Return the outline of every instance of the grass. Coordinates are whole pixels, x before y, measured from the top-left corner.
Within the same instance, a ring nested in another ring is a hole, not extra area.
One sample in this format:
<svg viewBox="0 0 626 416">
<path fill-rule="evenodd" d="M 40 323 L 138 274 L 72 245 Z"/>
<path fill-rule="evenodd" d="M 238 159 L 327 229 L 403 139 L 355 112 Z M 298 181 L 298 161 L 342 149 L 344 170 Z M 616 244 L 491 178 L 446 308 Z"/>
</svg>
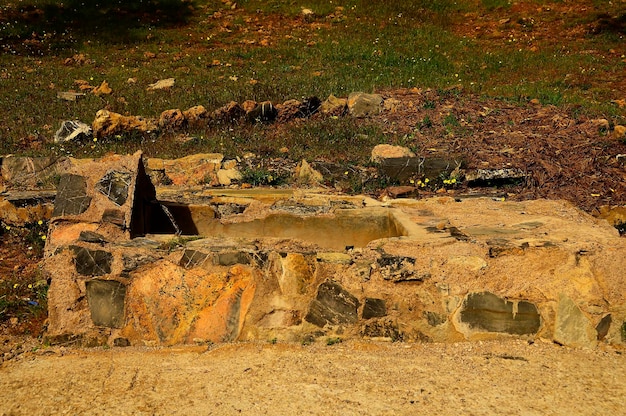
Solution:
<svg viewBox="0 0 626 416">
<path fill-rule="evenodd" d="M 231 101 L 268 100 L 278 103 L 291 98 L 345 96 L 354 91 L 372 92 L 380 89 L 417 87 L 443 90 L 461 84 L 464 92 L 522 102 L 537 97 L 544 105 L 579 106 L 582 113 L 624 121 L 625 113 L 609 101 L 622 98 L 616 89 L 626 68 L 623 32 L 553 38 L 541 30 L 560 21 L 560 13 L 537 13 L 538 6 L 564 7 L 562 2 L 523 1 L 518 13 L 507 0 L 426 0 L 413 2 L 331 1 L 241 0 L 233 10 L 227 2 L 203 0 L 166 0 L 111 2 L 103 9 L 92 6 L 78 8 L 76 0 L 66 1 L 64 6 L 53 0 L 25 0 L 0 7 L 0 105 L 7 116 L 0 127 L 0 153 L 98 155 L 112 151 L 125 153 L 141 148 L 150 156 L 173 157 L 200 151 L 223 151 L 231 154 L 266 151 L 270 137 L 273 147 L 289 146 L 293 158 L 363 159 L 363 151 L 354 145 L 354 137 L 368 137 L 358 142 L 363 148 L 390 139 L 376 129 L 346 120 L 328 119 L 291 127 L 278 138 L 269 126 L 214 126 L 189 132 L 199 139 L 182 146 L 159 137 L 127 137 L 61 147 L 50 142 L 62 120 L 77 119 L 90 123 L 99 109 L 106 108 L 119 113 L 155 117 L 168 108 L 186 109 L 199 103 L 211 111 Z M 74 80 L 86 80 L 94 87 L 107 80 L 114 93 L 98 96 L 87 93 L 84 99 L 69 103 L 56 98 L 57 92 L 78 88 Z M 502 18 L 511 18 L 509 23 L 495 25 L 501 36 L 474 36 L 487 15 L 496 23 Z M 582 18 L 573 12 L 563 24 L 563 28 L 587 26 L 595 18 L 592 12 Z M 625 13 L 624 5 L 578 2 L 616 16 Z M 172 90 L 146 91 L 147 84 L 173 76 L 177 82 Z M 27 138 L 45 138 L 40 148 L 19 145 Z M 303 6 L 316 12 L 312 22 L 304 22 L 300 16 Z"/>
</svg>

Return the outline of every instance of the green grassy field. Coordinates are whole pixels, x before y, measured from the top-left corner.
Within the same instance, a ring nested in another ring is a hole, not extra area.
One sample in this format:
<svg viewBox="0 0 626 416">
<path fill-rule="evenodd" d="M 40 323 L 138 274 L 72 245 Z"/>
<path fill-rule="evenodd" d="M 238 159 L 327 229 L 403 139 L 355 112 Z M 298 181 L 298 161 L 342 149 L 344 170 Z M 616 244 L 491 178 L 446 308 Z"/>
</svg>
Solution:
<svg viewBox="0 0 626 416">
<path fill-rule="evenodd" d="M 626 98 L 625 1 L 556 1 L 457 0 L 397 2 L 370 1 L 304 1 L 242 0 L 234 4 L 229 1 L 181 0 L 88 1 L 81 7 L 79 1 L 15 0 L 0 2 L 0 153 L 42 154 L 59 153 L 98 155 L 108 151 L 127 152 L 140 148 L 154 156 L 171 157 L 198 151 L 257 152 L 267 149 L 270 126 L 212 126 L 188 132 L 198 138 L 183 145 L 165 140 L 166 132 L 156 137 L 126 137 L 102 141 L 96 145 L 59 148 L 50 142 L 61 121 L 75 118 L 90 124 L 99 109 L 156 118 L 163 110 L 201 105 L 212 111 L 231 100 L 270 100 L 279 103 L 291 98 L 345 96 L 351 92 L 413 87 L 440 89 L 460 85 L 464 94 L 503 99 L 524 104 L 533 98 L 580 113 L 624 123 L 626 110 L 610 101 Z M 283 143 L 296 148 L 297 157 L 332 157 L 337 149 L 327 149 L 327 143 L 302 147 L 296 135 L 310 141 L 319 136 L 336 137 L 334 146 L 348 145 L 350 135 L 366 132 L 372 144 L 389 140 L 377 126 L 345 120 L 314 120 L 307 126 L 286 127 Z M 106 80 L 114 93 L 98 96 L 91 94 L 73 103 L 57 99 L 57 92 L 77 89 L 76 80 L 84 80 L 96 87 Z M 146 91 L 148 85 L 160 79 L 174 77 L 177 85 L 170 90 Z M 360 152 L 343 151 L 340 156 L 359 159 Z M 315 12 L 309 19 L 302 16 L 303 7 Z"/>
</svg>

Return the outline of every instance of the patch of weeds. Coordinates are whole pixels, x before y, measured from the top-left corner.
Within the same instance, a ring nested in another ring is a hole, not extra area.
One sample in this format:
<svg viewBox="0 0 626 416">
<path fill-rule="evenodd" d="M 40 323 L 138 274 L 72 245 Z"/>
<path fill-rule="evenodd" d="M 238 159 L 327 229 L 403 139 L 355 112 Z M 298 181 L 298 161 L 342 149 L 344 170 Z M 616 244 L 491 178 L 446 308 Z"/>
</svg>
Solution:
<svg viewBox="0 0 626 416">
<path fill-rule="evenodd" d="M 456 127 L 460 126 L 460 124 L 458 120 L 454 114 L 450 113 L 445 116 L 445 117 L 443 121 L 443 125 L 445 126 L 452 127 Z"/>
<path fill-rule="evenodd" d="M 626 321 L 624 321 L 622 325 L 620 330 L 622 342 L 626 342 Z"/>
<path fill-rule="evenodd" d="M 343 341 L 342 338 L 338 337 L 329 337 L 328 339 L 327 337 L 326 344 L 327 346 L 331 346 L 342 342 Z"/>
<path fill-rule="evenodd" d="M 0 322 L 12 318 L 17 318 L 23 320 L 31 320 L 31 319 L 43 321 L 47 313 L 48 282 L 42 277 L 40 273 L 35 273 L 24 275 L 15 273 L 0 281 Z"/>
<path fill-rule="evenodd" d="M 436 102 L 432 100 L 425 100 L 424 105 L 423 103 L 423 108 L 426 109 L 435 109 L 436 107 Z"/>
<path fill-rule="evenodd" d="M 242 178 L 241 182 L 249 184 L 253 186 L 277 186 L 283 184 L 287 182 L 287 177 L 279 175 L 266 169 L 260 168 L 258 169 L 247 169 L 243 170 L 242 174 Z"/>
<path fill-rule="evenodd" d="M 43 251 L 47 237 L 48 223 L 47 221 L 39 220 L 38 222 L 30 223 L 24 227 L 26 232 L 24 236 L 24 240 L 28 246 L 28 250 L 34 250 L 34 254 L 37 256 L 41 256 L 43 253 Z"/>
<path fill-rule="evenodd" d="M 425 115 L 422 120 L 419 124 L 419 128 L 420 130 L 423 129 L 431 128 L 433 127 L 433 123 L 431 119 L 428 115 Z"/>
<path fill-rule="evenodd" d="M 278 341 L 276 337 L 273 338 L 268 341 L 268 342 L 273 345 L 277 344 Z"/>
<path fill-rule="evenodd" d="M 301 345 L 303 346 L 307 346 L 312 344 L 315 342 L 315 338 L 313 335 L 309 334 L 307 335 L 305 335 L 301 341 Z"/>
<path fill-rule="evenodd" d="M 350 185 L 350 189 L 351 193 L 356 194 L 364 193 L 365 194 L 373 194 L 380 190 L 387 188 L 391 186 L 397 186 L 401 184 L 397 179 L 393 179 L 386 175 L 378 175 L 371 178 L 365 179 L 365 180 L 359 176 L 355 176 L 351 178 Z"/>
</svg>

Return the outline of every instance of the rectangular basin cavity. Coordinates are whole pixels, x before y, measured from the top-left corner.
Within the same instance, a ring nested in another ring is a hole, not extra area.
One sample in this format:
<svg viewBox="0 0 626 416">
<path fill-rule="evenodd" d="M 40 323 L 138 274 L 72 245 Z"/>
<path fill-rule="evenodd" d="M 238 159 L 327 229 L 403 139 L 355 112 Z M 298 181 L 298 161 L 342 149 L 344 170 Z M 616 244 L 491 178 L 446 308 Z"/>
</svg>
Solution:
<svg viewBox="0 0 626 416">
<path fill-rule="evenodd" d="M 390 210 L 382 208 L 340 209 L 331 214 L 309 215 L 304 216 L 280 212 L 273 212 L 262 218 L 241 222 L 223 222 L 209 214 L 210 206 L 195 205 L 185 206 L 178 204 L 164 206 L 178 224 L 179 230 L 167 224 L 166 218 L 159 216 L 159 220 L 151 226 L 150 234 L 170 234 L 178 231 L 183 235 L 196 235 L 204 237 L 219 237 L 253 239 L 266 238 L 275 238 L 303 240 L 323 248 L 335 250 L 344 250 L 348 247 L 364 247 L 373 240 L 409 235 L 407 231 Z"/>
</svg>

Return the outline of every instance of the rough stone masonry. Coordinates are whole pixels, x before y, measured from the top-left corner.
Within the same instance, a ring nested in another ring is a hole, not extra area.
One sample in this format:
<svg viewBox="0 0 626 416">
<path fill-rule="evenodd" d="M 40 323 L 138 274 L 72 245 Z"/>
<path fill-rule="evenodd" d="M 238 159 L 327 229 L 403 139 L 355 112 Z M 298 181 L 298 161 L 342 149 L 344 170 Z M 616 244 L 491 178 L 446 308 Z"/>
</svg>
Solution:
<svg viewBox="0 0 626 416">
<path fill-rule="evenodd" d="M 565 202 L 544 200 L 517 202 L 488 198 L 443 197 L 418 200 L 377 201 L 363 196 L 349 197 L 316 190 L 249 190 L 154 188 L 144 170 L 141 154 L 74 163 L 61 176 L 43 262 L 44 270 L 50 277 L 48 338 L 52 343 L 73 341 L 86 345 L 162 345 L 272 339 L 301 342 L 327 336 L 362 337 L 400 341 L 447 342 L 505 337 L 545 338 L 564 345 L 593 348 L 599 343 L 625 344 L 626 312 L 626 242 L 610 224 L 592 217 Z"/>
</svg>

